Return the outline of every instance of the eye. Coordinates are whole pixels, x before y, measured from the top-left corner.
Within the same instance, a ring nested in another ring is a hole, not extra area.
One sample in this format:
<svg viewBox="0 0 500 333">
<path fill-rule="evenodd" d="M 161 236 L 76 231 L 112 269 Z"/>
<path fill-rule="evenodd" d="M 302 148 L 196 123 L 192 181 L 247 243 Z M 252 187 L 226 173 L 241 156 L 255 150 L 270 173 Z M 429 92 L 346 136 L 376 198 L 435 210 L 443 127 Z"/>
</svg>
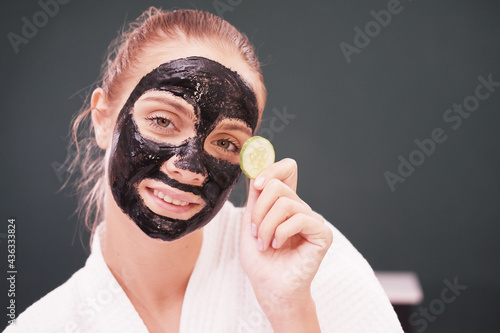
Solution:
<svg viewBox="0 0 500 333">
<path fill-rule="evenodd" d="M 173 133 L 176 129 L 175 123 L 170 119 L 162 115 L 152 115 L 147 117 L 146 117 L 149 122 L 150 125 L 157 131 L 168 134 Z"/>
<path fill-rule="evenodd" d="M 165 128 L 172 124 L 173 123 L 169 120 L 165 118 L 161 118 L 159 117 L 155 119 L 156 124 L 162 127 L 166 127 Z"/>
<path fill-rule="evenodd" d="M 240 149 L 235 143 L 228 139 L 218 139 L 218 140 L 211 142 L 214 144 L 219 148 L 230 152 L 239 152 L 239 148 Z"/>
</svg>

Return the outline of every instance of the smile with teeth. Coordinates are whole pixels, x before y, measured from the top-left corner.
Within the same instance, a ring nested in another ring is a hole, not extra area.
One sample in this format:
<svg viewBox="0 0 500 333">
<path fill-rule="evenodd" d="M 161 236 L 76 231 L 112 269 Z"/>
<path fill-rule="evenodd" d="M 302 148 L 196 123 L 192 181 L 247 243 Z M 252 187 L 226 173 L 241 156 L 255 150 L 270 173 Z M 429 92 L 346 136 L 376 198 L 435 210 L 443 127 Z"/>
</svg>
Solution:
<svg viewBox="0 0 500 333">
<path fill-rule="evenodd" d="M 155 189 L 154 191 L 154 195 L 168 203 L 178 206 L 186 206 L 190 203 L 189 202 L 185 202 L 178 199 L 174 199 L 171 197 L 167 195 L 162 192 Z"/>
</svg>

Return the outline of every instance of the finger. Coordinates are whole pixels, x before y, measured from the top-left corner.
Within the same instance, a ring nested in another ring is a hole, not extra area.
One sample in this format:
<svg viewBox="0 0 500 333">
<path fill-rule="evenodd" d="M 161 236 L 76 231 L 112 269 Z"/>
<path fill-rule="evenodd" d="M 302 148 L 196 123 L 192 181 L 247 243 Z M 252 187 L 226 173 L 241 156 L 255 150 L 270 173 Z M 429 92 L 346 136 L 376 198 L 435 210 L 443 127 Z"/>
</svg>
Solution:
<svg viewBox="0 0 500 333">
<path fill-rule="evenodd" d="M 275 179 L 271 179 L 265 186 L 258 196 L 257 200 L 252 208 L 252 212 L 251 218 L 252 222 L 258 227 L 276 201 L 282 197 L 286 197 L 304 205 L 305 206 L 310 209 L 310 208 L 306 203 L 302 201 L 298 195 L 290 188 L 279 180 Z"/>
<path fill-rule="evenodd" d="M 282 197 L 275 201 L 273 206 L 265 216 L 262 222 L 258 227 L 258 246 L 260 246 L 260 250 L 265 251 L 270 246 L 276 230 L 279 225 L 286 223 L 288 219 L 297 214 L 312 215 L 313 213 L 308 207 L 288 197 Z"/>
<path fill-rule="evenodd" d="M 250 180 L 249 185 L 249 189 L 247 199 L 247 201 L 242 221 L 243 224 L 242 227 L 247 227 L 251 222 L 251 215 L 254 209 L 255 205 L 260 193 L 260 191 L 256 190 L 253 184 L 255 180 Z"/>
<path fill-rule="evenodd" d="M 272 244 L 275 249 L 281 248 L 286 241 L 295 235 L 299 235 L 310 243 L 318 246 L 320 253 L 324 255 L 332 243 L 333 239 L 333 235 L 330 229 L 323 221 L 309 215 L 301 213 L 298 213 L 289 218 L 286 222 L 281 224 L 276 228 L 274 236 L 275 240 Z"/>
<path fill-rule="evenodd" d="M 269 167 L 262 171 L 256 179 L 254 185 L 257 190 L 262 190 L 268 181 L 272 179 L 277 179 L 281 181 L 289 187 L 295 192 L 297 188 L 297 181 L 298 169 L 297 164 L 294 159 L 286 158 L 273 164 Z"/>
</svg>

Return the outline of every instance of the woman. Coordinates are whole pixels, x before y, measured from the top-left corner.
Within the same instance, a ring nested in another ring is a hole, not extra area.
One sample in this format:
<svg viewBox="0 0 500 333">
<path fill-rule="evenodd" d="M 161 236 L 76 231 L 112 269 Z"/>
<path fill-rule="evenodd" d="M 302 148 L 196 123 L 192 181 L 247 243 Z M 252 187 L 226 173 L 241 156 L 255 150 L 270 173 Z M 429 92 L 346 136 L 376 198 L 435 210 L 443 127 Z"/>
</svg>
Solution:
<svg viewBox="0 0 500 333">
<path fill-rule="evenodd" d="M 85 266 L 64 284 L 27 309 L 6 332 L 319 332 L 402 332 L 396 316 L 368 264 L 343 236 L 296 195 L 297 165 L 292 159 L 284 159 L 264 170 L 250 185 L 246 208 L 236 208 L 226 201 L 240 174 L 238 159 L 240 147 L 256 132 L 265 104 L 266 94 L 259 65 L 248 39 L 225 21 L 208 13 L 190 10 L 165 12 L 152 8 L 141 16 L 117 41 L 105 66 L 101 86 L 93 91 L 89 108 L 76 118 L 74 130 L 89 116 L 95 140 L 75 141 L 83 155 L 73 162 L 73 169 L 80 168 L 83 175 L 78 185 L 83 195 L 81 206 L 88 223 L 94 215 L 92 252 Z M 99 158 L 94 153 L 95 143 L 105 154 Z"/>
</svg>

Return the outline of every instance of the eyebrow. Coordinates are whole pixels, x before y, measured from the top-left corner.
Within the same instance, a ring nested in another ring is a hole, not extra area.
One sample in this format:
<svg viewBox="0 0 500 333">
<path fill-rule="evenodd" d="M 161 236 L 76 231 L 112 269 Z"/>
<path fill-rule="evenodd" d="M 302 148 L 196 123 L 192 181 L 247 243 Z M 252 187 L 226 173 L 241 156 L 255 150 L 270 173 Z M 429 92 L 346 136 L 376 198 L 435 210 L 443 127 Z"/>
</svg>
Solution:
<svg viewBox="0 0 500 333">
<path fill-rule="evenodd" d="M 142 98 L 142 101 L 154 101 L 159 102 L 163 104 L 171 106 L 183 114 L 187 117 L 192 120 L 193 120 L 197 119 L 193 111 L 184 105 L 170 98 L 168 98 L 160 96 L 150 96 Z"/>
<path fill-rule="evenodd" d="M 242 124 L 240 120 L 238 120 L 236 124 L 234 123 L 224 123 L 219 126 L 215 127 L 219 130 L 228 131 L 234 130 L 239 131 L 239 130 L 243 131 L 251 136 L 252 136 L 252 130 L 246 125 Z"/>
</svg>

